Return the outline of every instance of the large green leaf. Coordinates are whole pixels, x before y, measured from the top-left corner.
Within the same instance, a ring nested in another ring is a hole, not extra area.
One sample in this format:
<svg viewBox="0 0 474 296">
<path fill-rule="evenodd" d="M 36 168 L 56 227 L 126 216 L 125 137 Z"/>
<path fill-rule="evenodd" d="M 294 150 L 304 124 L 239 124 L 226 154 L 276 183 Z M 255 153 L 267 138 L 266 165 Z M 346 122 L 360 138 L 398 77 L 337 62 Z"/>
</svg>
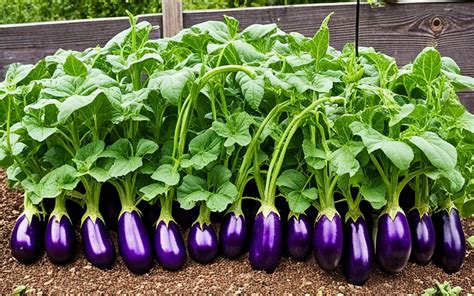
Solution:
<svg viewBox="0 0 474 296">
<path fill-rule="evenodd" d="M 410 164 L 414 157 L 413 151 L 409 145 L 403 142 L 390 139 L 369 126 L 357 121 L 349 124 L 353 134 L 360 136 L 368 152 L 371 153 L 380 149 L 391 161 L 398 169 L 405 170 L 409 168 Z"/>
<path fill-rule="evenodd" d="M 212 162 L 218 159 L 221 150 L 222 138 L 217 135 L 213 130 L 209 129 L 204 132 L 191 140 L 189 144 L 189 150 L 190 154 L 185 158 L 181 162 L 181 166 L 184 168 L 192 167 L 198 170 L 201 170 Z"/>
<path fill-rule="evenodd" d="M 426 84 L 430 83 L 438 77 L 441 71 L 441 57 L 439 53 L 436 49 L 431 47 L 427 47 L 417 56 L 413 64 L 412 72 Z"/>
<path fill-rule="evenodd" d="M 245 112 L 235 113 L 229 117 L 226 123 L 223 123 L 218 121 L 214 121 L 212 125 L 212 129 L 220 136 L 226 139 L 223 146 L 227 147 L 232 146 L 236 143 L 241 146 L 246 146 L 250 143 L 251 139 L 249 128 L 254 122 L 253 118 L 249 114 Z"/>
<path fill-rule="evenodd" d="M 456 148 L 449 143 L 439 137 L 436 133 L 430 132 L 426 132 L 419 136 L 413 136 L 410 140 L 413 144 L 419 148 L 426 156 L 431 163 L 436 167 L 443 170 L 449 171 L 454 169 L 456 165 L 457 161 L 457 153 Z"/>
<path fill-rule="evenodd" d="M 160 166 L 159 166 L 156 171 L 152 174 L 151 178 L 158 181 L 162 182 L 170 186 L 173 186 L 178 184 L 180 179 L 180 176 L 178 172 L 174 171 L 172 165 L 168 164 L 164 164 Z"/>
<path fill-rule="evenodd" d="M 254 80 L 246 74 L 242 72 L 238 72 L 236 75 L 236 81 L 240 86 L 245 99 L 250 106 L 251 107 L 256 110 L 258 109 L 263 98 L 264 94 L 264 80 L 262 76 L 257 76 Z"/>
</svg>

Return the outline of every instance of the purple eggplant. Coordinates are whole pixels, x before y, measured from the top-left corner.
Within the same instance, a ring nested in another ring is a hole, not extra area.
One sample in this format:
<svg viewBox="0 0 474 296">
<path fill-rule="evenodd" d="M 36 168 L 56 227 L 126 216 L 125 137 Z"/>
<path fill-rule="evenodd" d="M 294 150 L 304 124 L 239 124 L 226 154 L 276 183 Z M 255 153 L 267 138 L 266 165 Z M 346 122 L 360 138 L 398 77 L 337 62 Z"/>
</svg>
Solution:
<svg viewBox="0 0 474 296">
<path fill-rule="evenodd" d="M 135 211 L 126 211 L 121 214 L 118 223 L 118 242 L 120 254 L 125 264 L 129 270 L 136 274 L 143 274 L 148 272 L 153 267 L 154 261 L 152 248 L 150 242 L 146 228 L 143 224 L 139 214 Z"/>
<path fill-rule="evenodd" d="M 83 223 L 81 229 L 82 238 L 84 253 L 87 260 L 97 267 L 103 269 L 111 267 L 115 260 L 116 256 L 116 251 L 106 227 L 102 219 L 98 218 L 94 220 L 89 216 Z"/>
<path fill-rule="evenodd" d="M 286 249 L 290 257 L 298 261 L 304 261 L 309 255 L 311 251 L 312 243 L 312 227 L 307 216 L 305 214 L 301 214 L 297 217 L 292 215 L 289 220 L 287 224 L 286 235 Z"/>
<path fill-rule="evenodd" d="M 65 264 L 69 262 L 73 259 L 75 253 L 77 242 L 75 232 L 71 220 L 67 215 L 52 215 L 47 225 L 45 236 L 45 247 L 47 254 L 51 261 L 57 264 Z"/>
<path fill-rule="evenodd" d="M 19 216 L 12 231 L 10 243 L 12 255 L 15 259 L 24 264 L 31 264 L 39 258 L 42 252 L 42 227 L 40 219 L 37 215 L 32 215 L 30 221 L 25 213 L 24 213 Z"/>
<path fill-rule="evenodd" d="M 254 270 L 263 270 L 271 274 L 277 267 L 281 257 L 282 247 L 282 233 L 281 220 L 279 214 L 274 209 L 269 211 L 266 215 L 261 211 L 258 212 L 253 225 L 249 253 L 249 258 L 251 266 Z"/>
<path fill-rule="evenodd" d="M 436 233 L 436 243 L 434 259 L 435 263 L 443 269 L 447 273 L 454 273 L 459 271 L 465 259 L 466 249 L 465 237 L 459 215 L 458 209 L 452 208 L 450 211 L 444 210 L 437 212 L 433 217 Z"/>
<path fill-rule="evenodd" d="M 154 239 L 154 249 L 159 263 L 169 270 L 178 270 L 186 263 L 186 251 L 184 241 L 178 225 L 175 221 L 170 221 L 167 223 L 164 221 L 159 221 L 156 227 Z"/>
<path fill-rule="evenodd" d="M 392 219 L 388 213 L 385 213 L 379 217 L 376 241 L 376 254 L 378 262 L 384 271 L 391 273 L 395 273 L 399 272 L 404 268 L 408 261 L 410 256 L 412 246 L 410 229 L 406 217 L 401 208 Z"/>
<path fill-rule="evenodd" d="M 362 285 L 367 281 L 372 269 L 374 252 L 372 241 L 364 218 L 360 217 L 355 221 L 351 218 L 345 223 L 344 237 L 344 245 L 343 268 L 344 273 L 347 280 L 350 284 L 358 285 Z"/>
<path fill-rule="evenodd" d="M 419 210 L 415 208 L 409 212 L 408 217 L 412 239 L 412 249 L 411 256 L 414 261 L 421 265 L 425 265 L 429 263 L 434 253 L 436 241 L 435 238 L 435 232 L 432 220 L 429 214 L 425 212 L 421 217 Z"/>
<path fill-rule="evenodd" d="M 211 224 L 196 222 L 192 226 L 188 236 L 188 250 L 191 257 L 194 261 L 204 264 L 209 263 L 217 257 L 218 249 L 218 243 L 217 236 Z"/>
<path fill-rule="evenodd" d="M 219 238 L 221 250 L 223 255 L 228 258 L 232 259 L 236 258 L 242 254 L 246 246 L 247 236 L 247 227 L 245 217 L 242 215 L 237 214 L 233 212 L 228 212 L 225 216 L 220 228 L 220 234 Z"/>
<path fill-rule="evenodd" d="M 313 234 L 313 248 L 315 259 L 321 268 L 327 271 L 332 271 L 336 269 L 341 260 L 343 249 L 343 229 L 341 219 L 339 215 L 335 214 L 331 220 L 325 215 L 321 215 L 316 221 Z"/>
</svg>

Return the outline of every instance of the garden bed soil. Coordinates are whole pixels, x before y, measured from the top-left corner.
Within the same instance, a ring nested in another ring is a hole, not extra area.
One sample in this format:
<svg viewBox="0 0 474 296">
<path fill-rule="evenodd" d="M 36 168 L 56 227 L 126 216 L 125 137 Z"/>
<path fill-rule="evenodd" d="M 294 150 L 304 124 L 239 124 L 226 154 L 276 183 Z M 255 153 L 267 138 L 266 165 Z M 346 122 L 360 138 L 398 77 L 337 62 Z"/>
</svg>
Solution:
<svg viewBox="0 0 474 296">
<path fill-rule="evenodd" d="M 251 293 L 274 294 L 352 294 L 396 294 L 421 293 L 424 289 L 434 286 L 434 281 L 449 281 L 452 286 L 460 286 L 465 294 L 474 292 L 474 256 L 472 248 L 468 250 L 465 264 L 459 273 L 448 275 L 433 264 L 421 267 L 411 262 L 399 275 L 388 275 L 375 268 L 367 283 L 362 287 L 347 284 L 340 269 L 332 273 L 326 273 L 319 268 L 312 257 L 305 262 L 296 262 L 284 257 L 274 274 L 253 271 L 248 261 L 248 255 L 244 255 L 240 259 L 232 261 L 220 257 L 211 264 L 203 266 L 188 259 L 185 269 L 178 272 L 169 272 L 157 265 L 147 275 L 137 276 L 129 272 L 119 257 L 111 270 L 105 271 L 92 267 L 83 256 L 82 252 L 78 252 L 74 262 L 65 266 L 57 266 L 51 263 L 45 255 L 37 262 L 28 266 L 20 264 L 11 257 L 9 243 L 11 230 L 21 210 L 22 199 L 19 194 L 7 189 L 4 184 L 4 176 L 0 174 L 0 295 L 10 294 L 17 287 L 24 286 L 34 294 L 49 293 L 56 294 L 73 293 L 142 294 L 224 294 Z M 474 219 L 463 220 L 466 236 L 474 236 Z M 116 234 L 112 233 L 113 239 L 116 244 Z"/>
</svg>

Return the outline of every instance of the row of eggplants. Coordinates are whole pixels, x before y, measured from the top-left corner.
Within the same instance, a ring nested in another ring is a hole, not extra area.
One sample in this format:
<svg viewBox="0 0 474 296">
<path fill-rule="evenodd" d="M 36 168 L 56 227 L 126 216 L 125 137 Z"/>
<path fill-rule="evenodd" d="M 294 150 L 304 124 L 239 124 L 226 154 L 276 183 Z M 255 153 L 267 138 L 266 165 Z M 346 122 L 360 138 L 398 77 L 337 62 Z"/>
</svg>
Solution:
<svg viewBox="0 0 474 296">
<path fill-rule="evenodd" d="M 120 207 L 117 229 L 119 253 L 127 267 L 135 273 L 145 273 L 153 267 L 152 244 L 159 263 L 173 271 L 183 266 L 186 256 L 183 238 L 172 213 L 173 202 L 177 200 L 183 209 L 200 209 L 188 237 L 188 252 L 193 259 L 204 264 L 217 256 L 217 236 L 210 223 L 210 213 L 228 211 L 222 223 L 220 244 L 224 255 L 234 257 L 242 253 L 247 240 L 242 204 L 243 200 L 257 200 L 260 204 L 250 235 L 249 256 L 251 266 L 256 270 L 275 271 L 281 256 L 283 238 L 291 256 L 303 258 L 313 244 L 316 259 L 323 269 L 334 270 L 343 256 L 348 281 L 361 284 L 366 280 L 372 265 L 372 241 L 380 267 L 389 272 L 398 272 L 405 266 L 412 249 L 418 261 L 427 262 L 436 239 L 440 265 L 448 272 L 458 271 L 464 259 L 464 236 L 454 203 L 466 214 L 471 215 L 464 199 L 472 193 L 471 184 L 473 116 L 460 104 L 455 90 L 473 88 L 472 78 L 460 75 L 458 66 L 450 58 L 442 58 L 434 48 L 426 48 L 411 65 L 399 70 L 394 59 L 368 48 L 361 48 L 357 58 L 350 43 L 341 52 L 329 47 L 328 16 L 312 39 L 294 33 L 286 34 L 273 25 L 253 25 L 239 33 L 237 20 L 226 17 L 224 22 L 207 22 L 185 30 L 172 39 L 148 40 L 152 25 L 145 23 L 136 24 L 132 16 L 132 27 L 113 38 L 105 47 L 78 52 L 60 51 L 35 65 L 12 65 L 0 87 L 0 100 L 2 136 L 0 165 L 6 169 L 9 181 L 25 190 L 24 211 L 13 230 L 12 249 L 14 257 L 25 263 L 35 260 L 42 245 L 43 236 L 37 229 L 47 199 L 54 200 L 54 208 L 48 219 L 44 245 L 53 262 L 66 263 L 73 255 L 75 237 L 65 200 L 77 201 L 87 209 L 81 220 L 82 238 L 86 258 L 100 268 L 113 264 L 115 253 L 99 204 L 108 198 L 101 193 L 102 184 L 110 183 L 119 193 Z M 139 201 L 161 204 L 153 245 L 140 217 Z M 415 191 L 412 232 L 398 202 L 401 191 L 409 184 Z M 360 209 L 361 200 L 369 201 L 380 216 L 372 240 Z M 291 211 L 286 234 L 282 234 L 282 217 L 274 204 L 278 196 L 285 197 Z M 345 216 L 346 232 L 334 199 L 336 193 L 341 195 L 349 207 Z M 312 206 L 318 211 L 313 231 L 305 221 L 304 214 Z M 440 217 L 435 235 L 429 217 L 433 209 Z M 258 190 L 244 197 L 244 188 L 253 179 Z M 298 228 L 307 226 L 306 235 L 299 233 Z M 367 251 L 359 254 L 359 245 Z M 76 190 L 79 183 L 85 188 Z"/>
<path fill-rule="evenodd" d="M 282 223 L 279 215 L 273 211 L 267 218 L 260 213 L 253 222 L 258 232 L 252 234 L 250 254 L 258 265 L 251 265 L 256 269 L 263 269 L 271 272 L 278 265 L 282 252 L 297 261 L 305 261 L 313 250 L 314 256 L 321 268 L 327 271 L 334 271 L 342 261 L 343 271 L 349 283 L 360 285 L 366 283 L 372 269 L 375 252 L 370 230 L 363 216 L 356 220 L 348 219 L 344 224 L 338 214 L 331 220 L 322 215 L 314 224 L 306 214 L 297 215 L 291 214 L 286 222 Z M 429 214 L 420 215 L 416 208 L 408 212 L 408 226 L 404 215 L 400 214 L 393 221 L 386 215 L 378 219 L 378 229 L 383 235 L 377 237 L 377 243 L 384 244 L 376 251 L 378 262 L 385 271 L 392 273 L 400 271 L 410 258 L 420 265 L 427 265 L 434 255 L 434 262 L 449 273 L 457 272 L 463 264 L 466 250 L 464 236 L 458 210 L 436 212 L 432 220 Z M 148 272 L 154 266 L 152 244 L 159 263 L 168 270 L 180 270 L 186 262 L 186 248 L 180 228 L 175 221 L 170 221 L 167 226 L 162 220 L 150 232 L 147 228 L 152 226 L 158 209 L 147 205 L 141 205 L 142 212 L 148 212 L 144 223 L 137 212 L 123 214 L 118 221 L 118 226 L 113 224 L 119 215 L 120 205 L 108 191 L 108 204 L 104 204 L 105 221 L 121 234 L 129 227 L 133 227 L 127 234 L 128 239 L 119 243 L 119 250 L 129 250 L 123 257 L 131 271 L 139 274 Z M 23 264 L 34 263 L 41 255 L 44 247 L 50 260 L 57 264 L 68 264 L 75 256 L 77 243 L 73 220 L 78 220 L 84 211 L 80 206 L 69 204 L 69 210 L 77 214 L 71 219 L 67 214 L 60 217 L 55 213 L 51 213 L 45 231 L 44 223 L 37 214 L 29 217 L 24 213 L 19 217 L 12 232 L 11 243 L 12 255 Z M 213 226 L 193 224 L 188 236 L 188 251 L 192 259 L 200 263 L 211 263 L 217 256 L 219 250 L 224 257 L 231 259 L 239 258 L 248 248 L 248 217 L 230 212 L 222 217 L 219 234 L 219 243 Z M 106 269 L 111 268 L 115 261 L 116 251 L 103 220 L 87 218 L 82 224 L 81 232 L 84 255 L 95 267 Z M 189 226 L 188 219 L 196 214 L 180 211 L 177 218 L 184 227 Z M 288 208 L 282 208 L 282 212 L 288 213 Z M 396 252 L 391 241 L 396 242 Z M 150 242 L 149 237 L 154 237 L 154 243 Z"/>
</svg>

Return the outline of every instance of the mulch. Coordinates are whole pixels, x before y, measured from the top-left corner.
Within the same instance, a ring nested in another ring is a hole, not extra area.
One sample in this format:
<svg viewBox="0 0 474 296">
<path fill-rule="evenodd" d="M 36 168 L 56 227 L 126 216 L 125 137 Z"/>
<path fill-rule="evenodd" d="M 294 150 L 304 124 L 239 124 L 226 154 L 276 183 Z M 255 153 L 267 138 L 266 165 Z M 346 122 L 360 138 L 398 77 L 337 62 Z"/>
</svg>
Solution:
<svg viewBox="0 0 474 296">
<path fill-rule="evenodd" d="M 435 281 L 449 281 L 452 286 L 460 286 L 465 294 L 474 292 L 474 256 L 472 248 L 468 250 L 465 264 L 459 273 L 448 275 L 433 264 L 421 267 L 411 262 L 401 273 L 394 275 L 385 274 L 376 267 L 367 283 L 361 287 L 347 284 L 341 270 L 330 273 L 323 272 L 317 265 L 313 257 L 304 262 L 296 262 L 290 259 L 283 258 L 277 270 L 271 274 L 253 271 L 248 261 L 248 255 L 244 255 L 240 259 L 231 261 L 220 257 L 211 264 L 203 265 L 193 262 L 189 259 L 184 269 L 177 272 L 170 272 L 157 265 L 146 275 L 137 276 L 129 272 L 119 257 L 111 270 L 104 271 L 91 266 L 79 250 L 74 262 L 65 266 L 57 266 L 51 263 L 45 254 L 38 262 L 28 266 L 20 264 L 11 257 L 9 243 L 11 230 L 21 210 L 22 198 L 18 193 L 4 188 L 4 177 L 0 172 L 0 295 L 10 294 L 16 288 L 23 286 L 33 294 L 97 293 L 114 294 L 229 294 L 251 293 L 268 294 L 376 294 L 380 295 L 421 293 L 425 289 L 432 287 Z M 466 236 L 474 236 L 474 219 L 463 220 Z M 113 239 L 116 244 L 116 235 L 112 232 Z"/>
</svg>

